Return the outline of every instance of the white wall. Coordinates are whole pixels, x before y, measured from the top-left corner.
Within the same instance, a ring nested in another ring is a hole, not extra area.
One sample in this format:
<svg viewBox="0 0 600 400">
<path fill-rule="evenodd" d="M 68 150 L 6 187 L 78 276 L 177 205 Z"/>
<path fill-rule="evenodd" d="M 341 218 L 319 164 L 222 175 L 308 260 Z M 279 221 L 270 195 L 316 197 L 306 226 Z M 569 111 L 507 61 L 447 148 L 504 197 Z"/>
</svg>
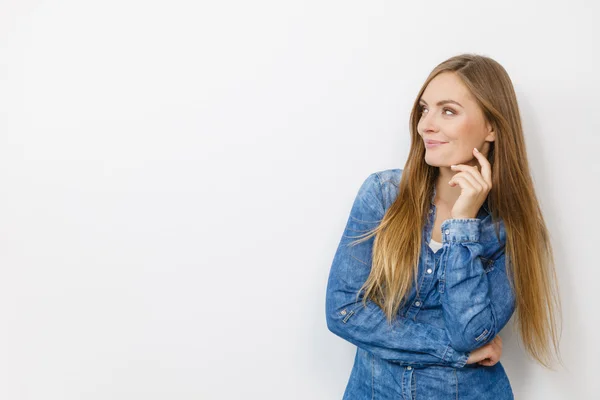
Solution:
<svg viewBox="0 0 600 400">
<path fill-rule="evenodd" d="M 597 331 L 600 326 L 596 229 L 600 224 L 596 205 L 600 136 L 598 3 L 582 0 L 538 2 L 260 1 L 147 1 L 3 0 L 0 7 L 0 399 L 145 399 L 341 399 L 356 348 L 327 331 L 324 312 L 326 281 L 334 252 L 358 187 L 372 171 L 403 166 L 408 152 L 408 114 L 416 93 L 433 66 L 453 55 L 467 51 L 491 56 L 504 65 L 514 81 L 522 110 L 532 171 L 555 246 L 564 307 L 562 350 L 568 371 L 550 372 L 527 359 L 514 334 L 505 328 L 503 361 L 518 399 L 592 399 L 600 391 Z"/>
</svg>

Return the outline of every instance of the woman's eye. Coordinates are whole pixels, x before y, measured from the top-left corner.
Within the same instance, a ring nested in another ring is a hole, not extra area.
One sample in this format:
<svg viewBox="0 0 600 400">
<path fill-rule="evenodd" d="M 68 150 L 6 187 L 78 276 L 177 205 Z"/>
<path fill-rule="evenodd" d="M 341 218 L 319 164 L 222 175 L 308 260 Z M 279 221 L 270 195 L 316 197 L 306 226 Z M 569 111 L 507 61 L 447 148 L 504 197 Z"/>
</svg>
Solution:
<svg viewBox="0 0 600 400">
<path fill-rule="evenodd" d="M 453 115 L 457 114 L 452 109 L 448 108 L 444 108 L 443 111 L 443 113 L 449 112 L 452 114 L 444 114 L 447 115 Z M 419 111 L 421 114 L 421 115 L 428 111 L 426 106 L 421 105 L 420 107 L 419 105 Z"/>
</svg>

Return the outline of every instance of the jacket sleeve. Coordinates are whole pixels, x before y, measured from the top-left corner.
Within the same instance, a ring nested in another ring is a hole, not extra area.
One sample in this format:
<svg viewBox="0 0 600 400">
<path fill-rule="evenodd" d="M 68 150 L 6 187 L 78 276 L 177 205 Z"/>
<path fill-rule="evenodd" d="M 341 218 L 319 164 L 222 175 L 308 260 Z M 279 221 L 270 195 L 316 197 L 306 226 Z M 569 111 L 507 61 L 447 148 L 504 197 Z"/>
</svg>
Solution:
<svg viewBox="0 0 600 400">
<path fill-rule="evenodd" d="M 380 358 L 405 365 L 442 365 L 463 368 L 468 358 L 468 353 L 458 351 L 451 346 L 448 335 L 444 329 L 398 316 L 390 326 L 383 311 L 376 303 L 368 299 L 366 307 L 362 305 L 363 292 L 357 297 L 358 291 L 370 273 L 373 241 L 375 237 L 354 246 L 347 246 L 357 235 L 375 227 L 381 220 L 384 214 L 380 183 L 377 173 L 373 173 L 363 183 L 356 197 L 332 263 L 327 284 L 326 299 L 326 317 L 328 329 L 335 334 L 351 343 L 368 351 Z"/>
<path fill-rule="evenodd" d="M 447 219 L 441 225 L 444 250 L 441 259 L 442 273 L 445 277 L 445 284 L 441 297 L 444 320 L 453 347 L 460 351 L 471 351 L 488 343 L 500 332 L 510 319 L 515 309 L 515 295 L 510 285 L 506 271 L 506 256 L 503 248 L 499 256 L 493 259 L 482 258 L 483 246 L 480 240 L 481 220 L 476 218 L 467 218 L 463 219 Z"/>
</svg>

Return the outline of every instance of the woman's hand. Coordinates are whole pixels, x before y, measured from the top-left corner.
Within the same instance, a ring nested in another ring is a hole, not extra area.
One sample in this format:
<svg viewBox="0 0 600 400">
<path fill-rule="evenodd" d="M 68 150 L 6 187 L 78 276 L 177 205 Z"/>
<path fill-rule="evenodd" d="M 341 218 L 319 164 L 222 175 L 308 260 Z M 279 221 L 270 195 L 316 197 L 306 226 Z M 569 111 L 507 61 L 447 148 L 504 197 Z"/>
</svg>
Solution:
<svg viewBox="0 0 600 400">
<path fill-rule="evenodd" d="M 455 219 L 462 218 L 475 218 L 479 210 L 492 187 L 491 174 L 491 166 L 486 157 L 475 148 L 472 152 L 481 165 L 481 174 L 476 166 L 472 166 L 464 164 L 459 164 L 450 168 L 454 171 L 462 171 L 455 174 L 448 184 L 453 187 L 458 184 L 461 188 L 461 193 L 454 205 L 451 211 L 451 218 Z"/>
<path fill-rule="evenodd" d="M 496 364 L 500 359 L 502 352 L 502 339 L 497 334 L 491 342 L 471 352 L 467 361 L 467 364 L 477 363 L 484 366 L 492 366 Z"/>
</svg>

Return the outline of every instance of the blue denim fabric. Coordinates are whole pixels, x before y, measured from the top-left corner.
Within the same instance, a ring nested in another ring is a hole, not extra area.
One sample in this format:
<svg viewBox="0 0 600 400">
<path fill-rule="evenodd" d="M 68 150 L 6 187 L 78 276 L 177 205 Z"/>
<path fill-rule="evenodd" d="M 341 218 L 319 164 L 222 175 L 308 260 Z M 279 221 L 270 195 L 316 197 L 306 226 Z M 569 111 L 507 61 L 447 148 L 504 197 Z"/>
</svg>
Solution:
<svg viewBox="0 0 600 400">
<path fill-rule="evenodd" d="M 366 280 L 371 270 L 373 238 L 354 246 L 348 246 L 358 235 L 378 225 L 397 194 L 402 169 L 392 169 L 372 173 L 364 182 L 357 194 L 331 266 L 326 293 L 326 318 L 329 331 L 357 346 L 354 362 L 343 400 L 388 399 L 422 400 L 429 399 L 514 399 L 510 383 L 501 362 L 490 367 L 466 363 L 470 352 L 490 342 L 508 322 L 515 310 L 515 298 L 507 277 L 505 265 L 505 232 L 503 222 L 498 220 L 499 234 L 498 238 L 486 201 L 480 209 L 477 218 L 445 220 L 441 225 L 443 246 L 435 254 L 429 246 L 436 214 L 435 187 L 426 225 L 422 233 L 423 237 L 418 274 L 418 286 L 413 285 L 405 306 L 399 310 L 397 319 L 390 327 L 381 308 L 369 300 L 366 307 L 362 306 L 363 292 L 356 296 L 360 287 Z"/>
</svg>

